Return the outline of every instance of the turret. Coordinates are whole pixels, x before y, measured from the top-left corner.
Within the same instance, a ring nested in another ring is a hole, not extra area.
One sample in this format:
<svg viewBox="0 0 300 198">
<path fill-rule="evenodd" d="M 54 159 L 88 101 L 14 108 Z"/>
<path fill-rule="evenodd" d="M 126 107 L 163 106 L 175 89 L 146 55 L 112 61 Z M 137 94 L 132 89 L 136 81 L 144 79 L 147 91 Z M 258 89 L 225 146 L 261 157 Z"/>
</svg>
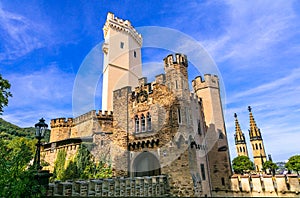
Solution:
<svg viewBox="0 0 300 198">
<path fill-rule="evenodd" d="M 241 129 L 240 126 L 237 116 L 236 112 L 234 115 L 235 119 L 235 143 L 237 151 L 238 156 L 247 156 L 248 158 L 248 152 L 246 143 L 244 134 Z"/>
<path fill-rule="evenodd" d="M 203 78 L 199 76 L 192 81 L 192 85 L 195 93 L 198 97 L 202 99 L 202 103 L 203 107 L 205 122 L 207 124 L 206 141 L 208 148 L 208 155 L 209 163 L 211 173 L 218 172 L 217 174 L 211 174 L 211 180 L 212 188 L 215 189 L 230 190 L 230 183 L 229 179 L 231 175 L 231 168 L 226 131 L 222 105 L 220 93 L 219 82 L 217 75 L 205 74 Z"/>
<path fill-rule="evenodd" d="M 103 32 L 105 41 L 102 48 L 104 54 L 103 71 L 103 78 L 102 101 L 102 110 L 106 110 L 109 111 L 113 110 L 113 91 L 121 88 L 127 86 L 135 87 L 138 86 L 138 79 L 141 77 L 142 73 L 141 48 L 142 44 L 142 36 L 134 28 L 128 20 L 119 19 L 112 13 L 108 13 L 106 22 L 103 28 Z"/>
<path fill-rule="evenodd" d="M 262 171 L 263 163 L 267 161 L 265 150 L 264 146 L 263 141 L 260 130 L 257 126 L 253 116 L 251 107 L 249 105 L 248 110 L 249 110 L 250 126 L 249 132 L 250 140 L 252 147 L 253 156 L 254 160 L 255 168 L 257 172 L 261 172 Z"/>
<path fill-rule="evenodd" d="M 73 123 L 73 118 L 55 118 L 57 119 L 52 119 L 50 125 L 51 127 L 50 142 L 53 142 L 62 140 L 70 138 L 71 134 L 71 128 L 72 128 L 74 124 Z"/>
<path fill-rule="evenodd" d="M 164 67 L 166 79 L 166 84 L 169 88 L 179 99 L 187 100 L 190 92 L 189 90 L 188 77 L 187 69 L 188 65 L 188 61 L 186 55 L 178 53 L 174 54 L 171 54 L 164 58 Z"/>
</svg>

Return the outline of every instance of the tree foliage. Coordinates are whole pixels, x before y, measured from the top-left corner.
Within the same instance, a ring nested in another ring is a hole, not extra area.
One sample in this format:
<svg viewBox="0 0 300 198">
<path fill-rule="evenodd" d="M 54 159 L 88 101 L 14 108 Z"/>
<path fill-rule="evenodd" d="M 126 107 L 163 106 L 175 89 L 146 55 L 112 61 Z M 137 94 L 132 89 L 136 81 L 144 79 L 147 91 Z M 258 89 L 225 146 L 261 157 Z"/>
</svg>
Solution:
<svg viewBox="0 0 300 198">
<path fill-rule="evenodd" d="M 278 169 L 277 163 L 276 165 L 274 162 L 273 162 L 269 160 L 263 163 L 263 170 L 268 170 L 274 175 L 275 174 L 275 170 Z"/>
<path fill-rule="evenodd" d="M 235 173 L 237 174 L 241 174 L 248 173 L 252 170 L 254 170 L 254 164 L 248 157 L 244 156 L 239 156 L 235 158 L 234 158 L 232 162 L 232 166 Z"/>
<path fill-rule="evenodd" d="M 288 161 L 285 166 L 288 170 L 292 170 L 297 172 L 298 176 L 299 175 L 300 167 L 300 155 L 295 155 L 291 157 L 290 157 Z"/>
<path fill-rule="evenodd" d="M 55 162 L 54 173 L 52 180 L 54 179 L 59 180 L 65 181 L 66 180 L 87 179 L 96 178 L 107 178 L 112 176 L 112 170 L 110 165 L 106 162 L 105 161 L 95 162 L 93 156 L 90 152 L 87 146 L 88 145 L 81 144 L 75 156 L 71 159 L 67 161 L 65 160 L 66 158 L 66 154 L 60 154 L 60 151 L 58 154 L 57 158 Z M 61 151 L 64 152 L 66 151 Z"/>
<path fill-rule="evenodd" d="M 13 140 L 7 141 L 0 139 L 0 187 L 0 197 L 29 197 L 33 195 L 37 195 L 40 189 L 36 180 L 34 180 L 34 174 L 37 172 L 30 168 L 30 162 L 33 158 L 34 152 L 34 141 L 26 138 L 20 137 L 22 138 L 14 138 Z"/>
<path fill-rule="evenodd" d="M 0 115 L 2 114 L 3 110 L 4 107 L 8 105 L 8 98 L 13 96 L 9 90 L 11 86 L 8 80 L 2 78 L 2 76 L 0 73 Z"/>
</svg>

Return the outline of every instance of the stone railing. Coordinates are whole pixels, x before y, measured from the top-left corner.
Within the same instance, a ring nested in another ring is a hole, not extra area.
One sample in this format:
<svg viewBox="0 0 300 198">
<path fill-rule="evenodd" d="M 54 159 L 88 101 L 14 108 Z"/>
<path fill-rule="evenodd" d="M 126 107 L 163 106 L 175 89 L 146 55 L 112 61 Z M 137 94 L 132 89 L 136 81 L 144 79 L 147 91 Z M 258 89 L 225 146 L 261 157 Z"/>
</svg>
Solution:
<svg viewBox="0 0 300 198">
<path fill-rule="evenodd" d="M 165 175 L 159 175 L 159 176 L 127 178 L 119 177 L 107 179 L 97 179 L 85 181 L 86 180 L 72 181 L 62 182 L 58 181 L 49 184 L 49 188 L 47 192 L 47 196 L 72 196 L 81 197 L 79 196 L 88 197 L 86 196 L 93 197 L 134 197 L 132 196 L 141 197 L 156 197 L 169 196 L 169 190 L 168 177 Z"/>
</svg>

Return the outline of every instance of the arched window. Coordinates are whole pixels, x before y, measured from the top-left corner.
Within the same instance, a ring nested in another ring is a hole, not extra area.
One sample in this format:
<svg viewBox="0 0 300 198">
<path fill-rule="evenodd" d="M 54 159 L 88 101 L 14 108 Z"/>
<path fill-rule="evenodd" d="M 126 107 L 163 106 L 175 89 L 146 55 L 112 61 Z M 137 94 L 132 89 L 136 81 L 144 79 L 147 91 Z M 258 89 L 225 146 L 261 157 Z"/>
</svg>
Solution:
<svg viewBox="0 0 300 198">
<path fill-rule="evenodd" d="M 254 151 L 255 149 L 254 144 L 252 144 L 252 147 Z"/>
<path fill-rule="evenodd" d="M 257 143 L 255 144 L 256 150 L 258 150 L 258 146 Z"/>
<path fill-rule="evenodd" d="M 144 132 L 146 131 L 146 125 L 145 118 L 144 114 L 142 114 L 141 119 L 141 131 Z"/>
<path fill-rule="evenodd" d="M 147 114 L 147 130 L 149 131 L 153 130 L 152 129 L 151 116 L 149 112 Z"/>
<path fill-rule="evenodd" d="M 243 147 L 243 152 L 245 152 L 245 147 Z"/>
<path fill-rule="evenodd" d="M 240 152 L 242 152 L 242 147 L 240 147 Z"/>
<path fill-rule="evenodd" d="M 135 119 L 135 132 L 138 133 L 139 131 L 139 118 L 136 114 Z"/>
<path fill-rule="evenodd" d="M 262 146 L 260 142 L 259 146 L 261 150 L 262 148 Z"/>
</svg>

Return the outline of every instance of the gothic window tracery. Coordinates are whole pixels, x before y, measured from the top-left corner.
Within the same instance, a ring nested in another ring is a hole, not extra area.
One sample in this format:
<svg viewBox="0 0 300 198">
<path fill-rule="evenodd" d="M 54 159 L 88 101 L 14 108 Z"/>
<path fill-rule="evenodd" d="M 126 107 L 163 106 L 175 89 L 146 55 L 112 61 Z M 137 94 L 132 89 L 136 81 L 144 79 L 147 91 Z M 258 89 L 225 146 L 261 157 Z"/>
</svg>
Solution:
<svg viewBox="0 0 300 198">
<path fill-rule="evenodd" d="M 138 133 L 139 131 L 139 118 L 137 114 L 135 117 L 135 132 Z"/>
<path fill-rule="evenodd" d="M 141 119 L 141 132 L 145 132 L 146 130 L 146 125 L 145 118 L 144 114 L 142 114 Z"/>
</svg>

